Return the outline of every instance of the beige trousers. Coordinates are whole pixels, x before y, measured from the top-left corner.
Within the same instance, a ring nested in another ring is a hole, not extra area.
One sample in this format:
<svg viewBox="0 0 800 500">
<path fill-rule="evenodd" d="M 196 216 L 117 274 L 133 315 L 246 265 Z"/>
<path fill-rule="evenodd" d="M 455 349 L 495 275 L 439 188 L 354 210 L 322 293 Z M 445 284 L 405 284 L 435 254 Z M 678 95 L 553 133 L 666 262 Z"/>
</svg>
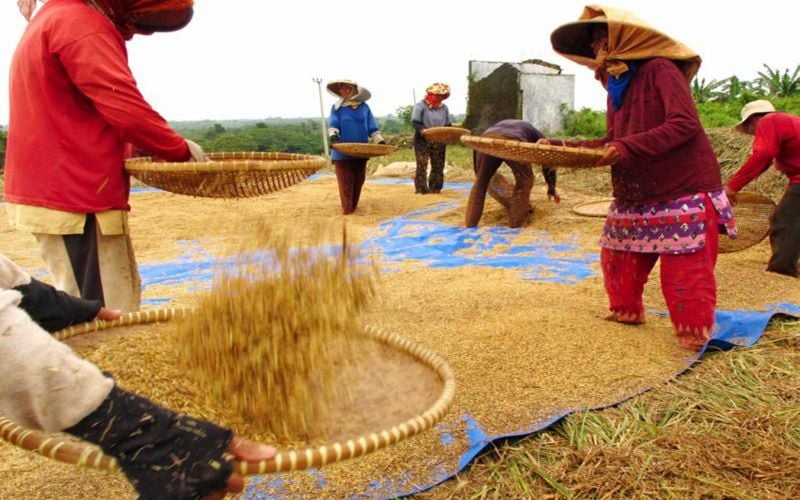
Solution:
<svg viewBox="0 0 800 500">
<path fill-rule="evenodd" d="M 141 282 L 131 240 L 128 234 L 104 236 L 97 230 L 97 244 L 100 276 L 105 308 L 126 312 L 139 311 L 141 303 Z M 74 296 L 81 296 L 77 280 L 62 235 L 34 233 L 42 258 L 52 274 L 55 287 Z"/>
</svg>

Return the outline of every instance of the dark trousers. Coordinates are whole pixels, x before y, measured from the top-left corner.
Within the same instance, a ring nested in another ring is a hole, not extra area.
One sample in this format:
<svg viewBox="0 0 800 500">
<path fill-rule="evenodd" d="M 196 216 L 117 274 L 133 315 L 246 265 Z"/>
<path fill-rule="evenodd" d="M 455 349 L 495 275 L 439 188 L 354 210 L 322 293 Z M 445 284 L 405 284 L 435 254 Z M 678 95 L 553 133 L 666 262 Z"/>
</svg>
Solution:
<svg viewBox="0 0 800 500">
<path fill-rule="evenodd" d="M 767 267 L 768 271 L 794 277 L 798 277 L 798 261 L 800 261 L 800 184 L 789 186 L 779 203 L 772 217 L 769 237 L 772 254 Z"/>
<path fill-rule="evenodd" d="M 446 146 L 445 144 L 431 143 L 423 138 L 417 138 L 414 142 L 414 146 L 416 163 L 415 184 L 415 191 L 418 193 L 439 193 L 443 186 Z M 426 172 L 429 160 L 431 167 L 430 175 Z"/>
<path fill-rule="evenodd" d="M 82 298 L 92 300 L 98 300 L 103 304 L 105 304 L 100 268 L 97 235 L 97 222 L 94 214 L 87 214 L 83 234 L 72 234 L 63 236 L 67 254 Z"/>
<path fill-rule="evenodd" d="M 476 152 L 473 156 L 473 160 L 476 178 L 468 198 L 465 220 L 466 227 L 476 227 L 482 215 L 485 200 L 492 178 L 505 160 L 481 153 Z M 515 228 L 523 225 L 530 211 L 530 195 L 534 181 L 532 168 L 530 164 L 525 164 L 511 161 L 507 162 L 515 178 L 515 183 L 507 205 L 509 226 Z"/>
<path fill-rule="evenodd" d="M 347 215 L 353 213 L 357 207 L 359 201 L 362 188 L 365 181 L 367 159 L 349 159 L 345 160 L 334 160 L 335 172 L 337 180 L 343 214 Z"/>
</svg>

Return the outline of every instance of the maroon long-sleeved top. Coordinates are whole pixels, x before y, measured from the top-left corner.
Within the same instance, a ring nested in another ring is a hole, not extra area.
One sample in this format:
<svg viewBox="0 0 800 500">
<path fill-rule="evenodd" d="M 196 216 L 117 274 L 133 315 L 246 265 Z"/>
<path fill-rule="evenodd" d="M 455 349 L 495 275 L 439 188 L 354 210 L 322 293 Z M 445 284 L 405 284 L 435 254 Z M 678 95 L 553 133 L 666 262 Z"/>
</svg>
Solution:
<svg viewBox="0 0 800 500">
<path fill-rule="evenodd" d="M 735 191 L 739 191 L 762 173 L 768 169 L 773 160 L 777 169 L 788 177 L 790 184 L 800 184 L 800 117 L 786 113 L 776 112 L 767 114 L 760 119 L 757 125 L 751 155 L 737 172 L 727 182 L 728 187 Z"/>
<path fill-rule="evenodd" d="M 642 62 L 627 88 L 622 105 L 618 110 L 614 110 L 609 99 L 607 113 L 607 134 L 605 138 L 593 141 L 582 141 L 576 144 L 591 147 L 598 147 L 608 143 L 615 146 L 621 155 L 621 161 L 612 167 L 613 195 L 617 201 L 627 204 L 637 204 L 671 200 L 686 195 L 722 189 L 720 169 L 712 148 L 699 120 L 694 102 L 684 76 L 675 64 L 667 59 L 656 58 Z"/>
</svg>

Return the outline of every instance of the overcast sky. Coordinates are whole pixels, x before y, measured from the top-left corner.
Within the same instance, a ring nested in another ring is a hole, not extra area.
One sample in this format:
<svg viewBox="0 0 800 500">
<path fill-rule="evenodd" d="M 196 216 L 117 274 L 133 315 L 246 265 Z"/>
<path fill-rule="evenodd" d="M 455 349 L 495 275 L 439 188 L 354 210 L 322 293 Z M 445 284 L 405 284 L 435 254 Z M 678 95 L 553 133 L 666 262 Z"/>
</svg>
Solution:
<svg viewBox="0 0 800 500">
<path fill-rule="evenodd" d="M 435 81 L 449 82 L 453 92 L 447 103 L 453 113 L 465 113 L 469 60 L 518 62 L 532 57 L 556 63 L 576 76 L 576 107 L 605 108 L 605 94 L 588 69 L 575 65 L 552 51 L 548 37 L 557 26 L 577 19 L 586 1 L 496 0 L 485 2 L 459 0 L 341 1 L 195 0 L 194 20 L 180 32 L 135 37 L 128 45 L 131 68 L 146 99 L 168 120 L 219 119 L 320 116 L 318 89 L 312 78 L 356 80 L 372 91 L 371 107 L 376 115 L 385 115 L 422 97 L 426 86 Z M 736 75 L 743 79 L 754 79 L 765 63 L 774 69 L 794 69 L 800 62 L 797 35 L 798 0 L 765 0 L 743 3 L 718 0 L 619 0 L 609 5 L 631 10 L 651 24 L 697 51 L 704 60 L 698 76 L 711 80 Z M 18 12 L 15 0 L 0 0 L 0 125 L 8 122 L 8 70 L 13 51 L 26 23 Z M 334 98 L 324 93 L 324 107 L 326 115 Z"/>
</svg>

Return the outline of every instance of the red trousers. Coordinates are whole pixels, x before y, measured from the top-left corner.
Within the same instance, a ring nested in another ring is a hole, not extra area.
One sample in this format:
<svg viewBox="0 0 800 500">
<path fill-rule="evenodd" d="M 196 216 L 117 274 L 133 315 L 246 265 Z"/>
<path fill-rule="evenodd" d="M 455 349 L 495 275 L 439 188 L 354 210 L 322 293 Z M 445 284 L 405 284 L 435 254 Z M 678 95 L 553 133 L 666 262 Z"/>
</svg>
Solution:
<svg viewBox="0 0 800 500">
<path fill-rule="evenodd" d="M 342 213 L 346 215 L 354 212 L 357 207 L 359 201 L 362 188 L 365 181 L 367 159 L 349 159 L 345 160 L 333 160 L 338 185 L 342 209 Z"/>
<path fill-rule="evenodd" d="M 707 231 L 705 248 L 689 254 L 662 254 L 630 252 L 601 249 L 601 262 L 605 286 L 609 299 L 609 308 L 616 318 L 624 322 L 639 323 L 644 321 L 643 291 L 649 275 L 657 260 L 661 261 L 661 287 L 676 334 L 683 343 L 699 347 L 707 342 L 713 329 L 716 303 L 716 285 L 714 270 L 717 258 L 719 231 L 716 212 L 709 199 L 707 206 Z"/>
</svg>

